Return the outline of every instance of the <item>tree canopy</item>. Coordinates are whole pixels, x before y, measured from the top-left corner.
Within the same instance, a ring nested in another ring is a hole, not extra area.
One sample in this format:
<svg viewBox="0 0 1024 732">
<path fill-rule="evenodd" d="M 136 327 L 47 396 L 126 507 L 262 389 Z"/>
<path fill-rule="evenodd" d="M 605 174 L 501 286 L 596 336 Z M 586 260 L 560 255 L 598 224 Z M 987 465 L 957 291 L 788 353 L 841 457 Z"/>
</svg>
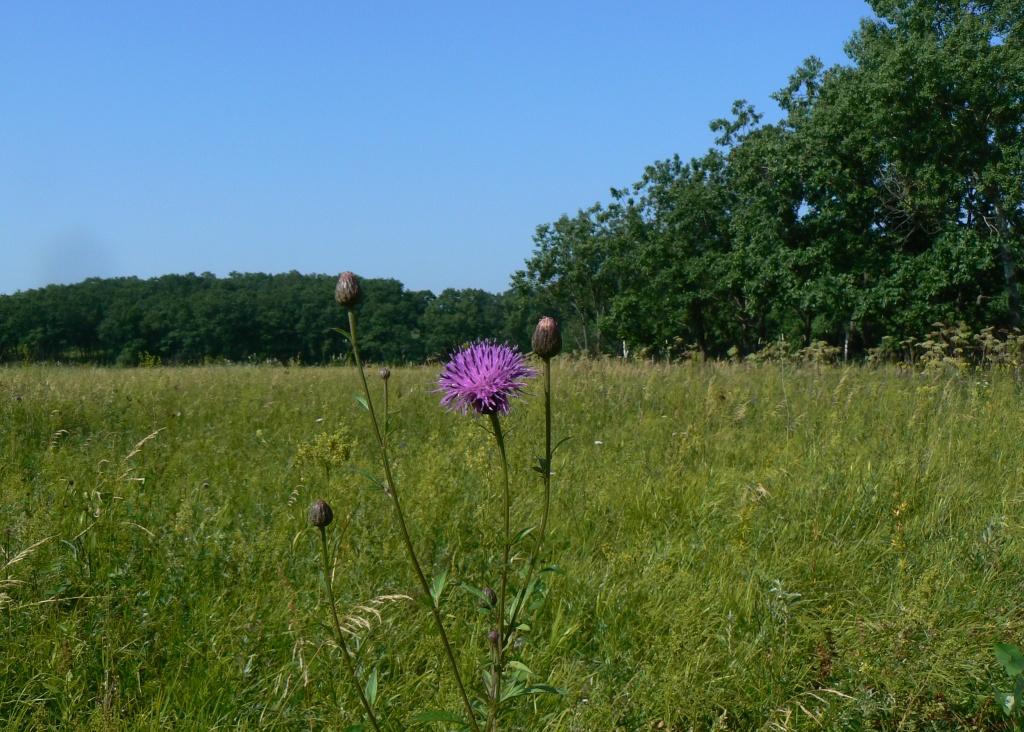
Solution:
<svg viewBox="0 0 1024 732">
<path fill-rule="evenodd" d="M 56 285 L 0 297 L 0 360 L 41 360 L 135 365 L 145 360 L 169 363 L 196 363 L 211 360 L 325 363 L 348 354 L 347 341 L 334 330 L 344 325 L 343 312 L 333 298 L 334 276 L 291 273 L 276 275 L 235 273 L 224 279 L 209 274 L 171 275 L 145 280 L 134 278 L 92 279 L 73 285 Z M 428 291 L 410 291 L 393 279 L 369 279 L 362 282 L 370 307 L 361 308 L 361 349 L 367 359 L 378 362 L 407 363 L 442 357 L 460 344 L 477 338 L 490 337 L 526 344 L 530 333 L 523 328 L 508 330 L 502 296 L 475 290 L 445 290 L 439 297 Z"/>
<path fill-rule="evenodd" d="M 774 96 L 784 114 L 771 125 L 747 102 L 736 101 L 729 117 L 712 122 L 717 144 L 704 155 L 686 162 L 677 157 L 652 163 L 633 186 L 611 190 L 611 203 L 595 205 L 536 229 L 534 254 L 514 279 L 522 292 L 549 298 L 567 324 L 577 347 L 594 353 L 638 349 L 658 355 L 691 348 L 719 356 L 733 348 L 749 353 L 780 337 L 807 344 L 817 339 L 863 351 L 887 336 L 919 336 L 936 320 L 1008 328 L 1021 326 L 1019 269 L 1024 216 L 1024 13 L 1018 0 L 874 0 L 875 17 L 864 20 L 845 47 L 851 63 L 827 68 L 816 58 L 808 58 Z"/>
</svg>

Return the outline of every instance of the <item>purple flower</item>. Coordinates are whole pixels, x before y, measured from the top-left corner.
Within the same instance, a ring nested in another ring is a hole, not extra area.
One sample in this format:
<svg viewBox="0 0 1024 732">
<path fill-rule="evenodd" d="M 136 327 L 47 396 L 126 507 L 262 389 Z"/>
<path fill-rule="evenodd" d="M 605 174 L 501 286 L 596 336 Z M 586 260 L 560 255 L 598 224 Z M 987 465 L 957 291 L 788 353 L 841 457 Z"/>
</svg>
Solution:
<svg viewBox="0 0 1024 732">
<path fill-rule="evenodd" d="M 525 379 L 535 375 L 535 371 L 527 366 L 523 356 L 516 347 L 487 341 L 478 341 L 453 354 L 450 360 L 443 369 L 439 379 L 439 391 L 444 392 L 441 402 L 443 406 L 465 413 L 471 408 L 480 414 L 507 414 L 510 409 L 510 400 L 521 393 L 525 385 Z"/>
</svg>

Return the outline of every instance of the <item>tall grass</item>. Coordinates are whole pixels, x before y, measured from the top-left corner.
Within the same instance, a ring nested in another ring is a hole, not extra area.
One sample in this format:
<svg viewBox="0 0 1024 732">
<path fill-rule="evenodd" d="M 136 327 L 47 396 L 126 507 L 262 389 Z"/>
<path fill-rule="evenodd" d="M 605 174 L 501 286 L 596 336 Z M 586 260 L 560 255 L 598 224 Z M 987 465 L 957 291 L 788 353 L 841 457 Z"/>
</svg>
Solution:
<svg viewBox="0 0 1024 732">
<path fill-rule="evenodd" d="M 545 642 L 523 648 L 526 665 L 567 693 L 536 700 L 539 724 L 551 730 L 824 729 L 993 729 L 1002 723 L 992 695 L 1004 683 L 991 644 L 1024 637 L 1024 412 L 1015 380 L 999 373 L 914 375 L 887 369 L 778 367 L 716 364 L 663 367 L 581 362 L 558 364 L 557 434 L 575 437 L 557 454 L 547 555 L 572 572 L 543 574 L 554 590 L 535 627 Z M 314 497 L 328 499 L 336 512 L 331 551 L 341 614 L 368 616 L 351 637 L 362 676 L 373 662 L 379 679 L 376 711 L 385 726 L 405 724 L 424 707 L 458 709 L 458 693 L 438 658 L 429 615 L 402 599 L 360 612 L 370 598 L 420 592 L 391 523 L 387 499 L 344 460 L 327 470 L 299 457 L 326 434 L 350 438 L 352 465 L 374 464 L 374 439 L 354 395 L 360 388 L 353 370 L 225 367 L 124 370 L 31 367 L 0 369 L 0 721 L 11 729 L 336 729 L 339 707 L 358 723 L 361 707 L 329 644 L 317 544 L 305 512 Z M 480 586 L 502 539 L 493 525 L 501 487 L 488 477 L 498 455 L 476 421 L 441 412 L 430 390 L 434 369 L 395 369 L 390 382 L 397 478 L 422 561 Z M 452 589 L 450 624 L 478 639 L 480 651 L 460 658 L 467 682 L 479 686 L 489 627 L 471 594 Z M 536 493 L 522 512 L 539 516 L 540 482 L 527 478 L 534 439 L 509 439 L 511 469 Z M 504 422 L 507 433 L 542 434 L 543 409 L 521 409 Z"/>
</svg>

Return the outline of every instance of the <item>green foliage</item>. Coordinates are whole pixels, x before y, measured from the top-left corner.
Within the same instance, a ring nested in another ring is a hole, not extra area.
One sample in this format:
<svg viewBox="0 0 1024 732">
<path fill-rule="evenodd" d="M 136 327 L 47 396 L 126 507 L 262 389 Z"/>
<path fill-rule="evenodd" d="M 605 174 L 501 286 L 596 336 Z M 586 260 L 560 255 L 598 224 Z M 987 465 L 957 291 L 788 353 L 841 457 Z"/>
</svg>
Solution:
<svg viewBox="0 0 1024 732">
<path fill-rule="evenodd" d="M 1014 720 L 1018 729 L 1024 729 L 1024 655 L 1016 646 L 1004 643 L 995 643 L 994 652 L 997 660 L 1003 668 L 1013 685 L 1013 690 L 1006 692 L 999 692 L 996 696 L 996 701 L 1007 717 Z"/>
<path fill-rule="evenodd" d="M 552 300 L 577 348 L 594 353 L 641 353 L 672 358 L 694 348 L 715 356 L 755 351 L 783 337 L 806 346 L 818 340 L 857 354 L 879 345 L 883 337 L 919 337 L 934 322 L 966 322 L 973 330 L 1021 326 L 1021 301 L 1018 272 L 1024 248 L 1024 31 L 1019 1 L 879 0 L 871 4 L 879 16 L 863 21 L 846 46 L 850 64 L 825 68 L 818 58 L 808 58 L 775 95 L 784 117 L 770 125 L 746 102 L 737 101 L 729 118 L 713 121 L 717 147 L 686 163 L 677 158 L 653 163 L 630 189 L 612 190 L 612 203 L 588 208 L 537 229 L 534 254 L 516 280 L 520 289 Z"/>
<path fill-rule="evenodd" d="M 321 364 L 348 357 L 348 345 L 337 331 L 337 305 L 332 298 L 335 278 L 325 275 L 303 275 L 293 272 L 281 275 L 235 273 L 224 279 L 208 275 L 169 275 L 148 280 L 134 278 L 90 279 L 75 285 L 58 285 L 0 297 L 0 361 L 51 361 L 110 364 L 127 366 L 231 361 Z M 375 304 L 361 316 L 364 357 L 373 362 L 414 363 L 443 354 L 462 342 L 487 337 L 523 343 L 529 334 L 525 324 L 508 333 L 504 310 L 505 297 L 478 290 L 445 290 L 438 298 L 428 291 L 409 291 L 394 279 L 363 280 L 366 298 Z"/>
<path fill-rule="evenodd" d="M 992 694 L 1008 685 L 990 650 L 995 640 L 1024 638 L 1019 602 L 1024 583 L 1024 448 L 1019 386 L 1010 367 L 974 372 L 713 362 L 649 367 L 581 361 L 557 365 L 556 433 L 576 436 L 557 453 L 548 557 L 571 573 L 546 572 L 517 659 L 517 692 L 544 680 L 565 694 L 530 693 L 519 700 L 505 730 L 998 729 L 1007 723 Z M 0 596 L 0 717 L 10 729 L 342 729 L 361 720 L 359 701 L 328 638 L 317 538 L 307 526 L 306 508 L 318 496 L 335 509 L 330 553 L 341 615 L 366 618 L 352 621 L 354 658 L 364 687 L 376 678 L 375 709 L 386 729 L 409 726 L 423 709 L 459 710 L 458 695 L 439 656 L 430 614 L 408 599 L 383 600 L 381 594 L 422 598 L 395 530 L 387 497 L 344 463 L 314 487 L 306 484 L 295 448 L 347 426 L 353 464 L 373 465 L 372 437 L 363 409 L 350 398 L 360 387 L 352 369 L 261 367 L 115 369 L 0 367 Z M 390 380 L 399 485 L 431 578 L 451 567 L 442 603 L 450 626 L 473 630 L 457 657 L 476 693 L 489 624 L 478 595 L 457 587 L 492 585 L 500 486 L 489 476 L 498 456 L 477 423 L 439 410 L 432 368 L 395 368 Z M 536 402 L 508 417 L 510 460 L 516 484 L 532 487 L 513 526 L 533 524 L 542 499 L 531 436 L 544 433 Z M 455 723 L 436 712 L 432 729 Z M 535 535 L 516 544 L 522 558 Z"/>
</svg>

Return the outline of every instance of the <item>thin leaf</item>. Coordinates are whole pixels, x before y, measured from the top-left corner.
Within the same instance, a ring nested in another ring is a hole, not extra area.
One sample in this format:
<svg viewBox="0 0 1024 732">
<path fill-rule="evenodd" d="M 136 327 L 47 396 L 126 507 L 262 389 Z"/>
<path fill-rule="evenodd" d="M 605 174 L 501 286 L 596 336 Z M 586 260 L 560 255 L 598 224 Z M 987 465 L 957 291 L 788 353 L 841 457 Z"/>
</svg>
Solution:
<svg viewBox="0 0 1024 732">
<path fill-rule="evenodd" d="M 489 605 L 489 601 L 487 597 L 480 588 L 478 588 L 463 581 L 459 583 L 460 587 L 475 596 L 480 601 L 485 604 Z"/>
<path fill-rule="evenodd" d="M 513 538 L 510 544 L 512 547 L 521 541 L 527 536 L 534 531 L 535 527 L 531 526 L 532 527 L 527 527 L 519 531 Z"/>
<path fill-rule="evenodd" d="M 573 439 L 573 436 L 567 436 L 558 441 L 552 448 L 552 457 L 560 446 Z"/>
<path fill-rule="evenodd" d="M 526 686 L 521 683 L 515 682 L 504 687 L 500 696 L 500 702 L 504 702 L 526 694 Z"/>
<path fill-rule="evenodd" d="M 367 680 L 365 688 L 365 694 L 371 708 L 374 706 L 377 698 L 378 684 L 378 672 L 376 667 L 371 672 Z"/>
<path fill-rule="evenodd" d="M 565 691 L 547 684 L 534 684 L 526 688 L 526 694 L 545 694 L 564 695 Z"/>
<path fill-rule="evenodd" d="M 386 492 L 386 487 L 384 483 L 377 478 L 372 475 L 364 470 L 360 469 L 356 469 L 356 472 L 366 478 L 376 487 Z"/>
</svg>

